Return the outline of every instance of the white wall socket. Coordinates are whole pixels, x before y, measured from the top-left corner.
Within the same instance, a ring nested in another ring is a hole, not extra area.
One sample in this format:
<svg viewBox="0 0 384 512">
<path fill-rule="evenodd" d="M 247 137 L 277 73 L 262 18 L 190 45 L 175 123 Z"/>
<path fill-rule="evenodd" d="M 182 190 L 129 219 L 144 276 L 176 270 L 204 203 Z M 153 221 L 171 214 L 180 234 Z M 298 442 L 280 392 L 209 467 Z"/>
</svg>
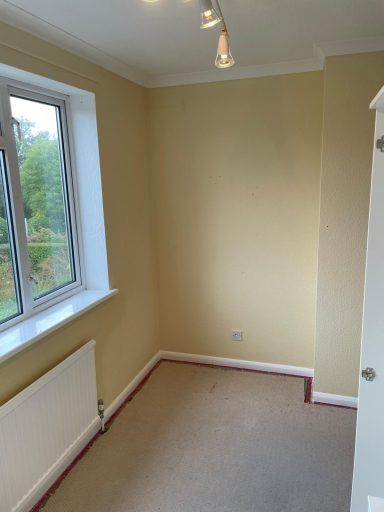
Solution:
<svg viewBox="0 0 384 512">
<path fill-rule="evenodd" d="M 235 329 L 236 330 L 232 330 L 232 341 L 242 341 L 243 339 L 243 332 L 241 330 Z"/>
</svg>

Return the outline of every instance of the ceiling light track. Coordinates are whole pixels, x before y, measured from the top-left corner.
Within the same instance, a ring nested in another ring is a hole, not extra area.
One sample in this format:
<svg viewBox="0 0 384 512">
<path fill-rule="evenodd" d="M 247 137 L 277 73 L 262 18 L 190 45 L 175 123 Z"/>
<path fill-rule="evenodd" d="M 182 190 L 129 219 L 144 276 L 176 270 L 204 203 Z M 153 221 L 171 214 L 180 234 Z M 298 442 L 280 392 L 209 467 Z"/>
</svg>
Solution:
<svg viewBox="0 0 384 512">
<path fill-rule="evenodd" d="M 218 0 L 213 0 L 217 7 L 214 7 L 212 0 L 200 0 L 201 19 L 201 23 L 200 27 L 203 29 L 210 28 L 220 23 L 221 25 L 221 31 L 219 39 L 217 54 L 215 62 L 215 66 L 220 69 L 225 69 L 233 66 L 235 62 L 231 53 L 229 45 L 229 37 L 227 28 L 220 4 Z"/>
</svg>

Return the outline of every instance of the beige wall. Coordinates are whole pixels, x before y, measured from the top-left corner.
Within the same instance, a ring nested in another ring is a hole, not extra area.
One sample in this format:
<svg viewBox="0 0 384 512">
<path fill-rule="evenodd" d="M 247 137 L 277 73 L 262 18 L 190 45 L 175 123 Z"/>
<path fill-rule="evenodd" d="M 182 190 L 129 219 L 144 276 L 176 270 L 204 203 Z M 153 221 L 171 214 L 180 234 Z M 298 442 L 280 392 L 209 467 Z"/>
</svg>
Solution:
<svg viewBox="0 0 384 512">
<path fill-rule="evenodd" d="M 324 119 L 322 162 L 321 207 L 316 342 L 315 387 L 317 391 L 356 396 L 359 382 L 359 366 L 365 259 L 374 125 L 374 113 L 368 109 L 370 102 L 384 83 L 384 52 L 327 58 L 325 74 Z"/>
<path fill-rule="evenodd" d="M 5 25 L 0 23 L 0 61 L 33 72 L 89 90 L 96 93 L 106 231 L 111 286 L 119 288 L 119 295 L 40 341 L 0 366 L 0 403 L 5 401 L 89 339 L 94 338 L 97 342 L 96 356 L 97 360 L 98 394 L 109 404 L 158 350 L 156 292 L 154 273 L 153 249 L 151 245 L 148 189 L 147 102 L 145 90 L 90 63 Z"/>
<path fill-rule="evenodd" d="M 98 391 L 108 405 L 159 348 L 301 366 L 313 366 L 316 334 L 316 390 L 353 396 L 357 390 L 364 267 L 374 115 L 368 111 L 368 104 L 384 81 L 384 53 L 328 58 L 323 85 L 323 73 L 317 72 L 147 91 L 91 63 L 8 26 L 0 23 L 0 62 L 96 92 L 106 229 L 111 286 L 120 288 L 120 294 L 0 365 L 0 404 L 6 400 L 92 337 L 97 340 Z M 244 342 L 235 344 L 229 339 L 233 327 L 244 330 Z M 321 152 L 322 164 L 320 247 L 318 243 Z M 317 296 L 317 263 L 319 267 Z"/>
<path fill-rule="evenodd" d="M 155 230 L 159 275 L 162 349 L 301 366 L 313 367 L 318 236 L 323 79 L 322 72 L 310 73 L 161 89 L 150 91 L 152 161 Z M 244 330 L 244 341 L 236 344 L 230 340 L 233 327 Z"/>
</svg>

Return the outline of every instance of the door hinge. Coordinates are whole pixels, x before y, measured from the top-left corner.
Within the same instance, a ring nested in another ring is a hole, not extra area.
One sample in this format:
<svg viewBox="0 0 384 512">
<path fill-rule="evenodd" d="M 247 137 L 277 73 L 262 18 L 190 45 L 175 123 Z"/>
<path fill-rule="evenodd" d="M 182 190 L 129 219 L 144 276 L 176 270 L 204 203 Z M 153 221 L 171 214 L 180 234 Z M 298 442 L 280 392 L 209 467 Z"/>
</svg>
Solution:
<svg viewBox="0 0 384 512">
<path fill-rule="evenodd" d="M 367 381 L 372 381 L 375 379 L 376 375 L 376 373 L 374 369 L 372 368 L 367 368 L 364 370 L 362 370 L 362 377 Z"/>
<path fill-rule="evenodd" d="M 381 138 L 377 139 L 376 144 L 376 148 L 380 150 L 382 152 L 384 152 L 384 134 Z"/>
</svg>

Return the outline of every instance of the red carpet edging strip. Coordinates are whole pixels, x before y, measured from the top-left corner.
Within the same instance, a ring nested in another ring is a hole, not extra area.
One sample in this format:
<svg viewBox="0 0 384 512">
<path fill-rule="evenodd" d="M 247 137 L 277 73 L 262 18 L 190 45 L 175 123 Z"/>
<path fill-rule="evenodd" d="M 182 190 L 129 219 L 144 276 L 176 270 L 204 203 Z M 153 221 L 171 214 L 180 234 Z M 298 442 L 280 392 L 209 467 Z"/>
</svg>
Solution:
<svg viewBox="0 0 384 512">
<path fill-rule="evenodd" d="M 250 369 L 246 369 L 229 366 L 212 364 L 213 363 L 199 363 L 166 359 L 160 359 L 128 396 L 108 420 L 105 425 L 108 429 L 128 403 L 139 393 L 151 376 L 163 362 L 192 365 L 203 367 L 227 369 L 239 371 L 249 372 L 304 379 L 305 387 L 304 402 L 312 404 L 312 394 L 313 378 L 296 375 L 258 370 Z M 74 459 L 47 491 L 33 507 L 30 512 L 38 512 L 43 509 L 52 495 L 54 495 L 64 480 L 71 471 L 86 454 L 103 433 L 100 430 Z M 317 402 L 315 403 L 319 405 L 332 405 Z M 339 408 L 344 406 L 335 406 Z M 352 407 L 344 407 L 352 409 Z"/>
<path fill-rule="evenodd" d="M 55 494 L 55 493 L 63 481 L 70 472 L 86 454 L 102 434 L 101 429 L 74 459 L 48 490 L 40 499 L 30 512 L 38 512 L 43 509 L 50 497 Z M 108 429 L 123 409 L 143 387 L 153 373 L 161 363 L 161 359 L 147 374 L 137 386 L 124 401 L 108 420 L 105 425 Z"/>
</svg>

